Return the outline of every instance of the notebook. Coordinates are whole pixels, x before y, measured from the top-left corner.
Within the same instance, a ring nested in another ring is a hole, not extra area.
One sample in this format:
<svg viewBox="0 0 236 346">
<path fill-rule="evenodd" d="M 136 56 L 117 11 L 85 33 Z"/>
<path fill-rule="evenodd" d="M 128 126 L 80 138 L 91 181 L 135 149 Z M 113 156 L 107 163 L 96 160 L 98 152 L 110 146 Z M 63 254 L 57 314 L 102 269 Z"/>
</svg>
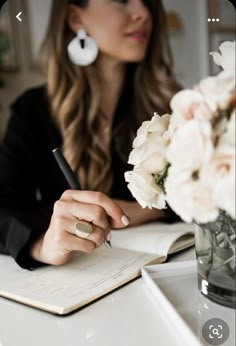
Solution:
<svg viewBox="0 0 236 346">
<path fill-rule="evenodd" d="M 69 262 L 61 266 L 54 266 L 46 265 L 31 271 L 25 270 L 19 267 L 10 256 L 0 255 L 0 296 L 43 310 L 56 314 L 63 315 L 67 314 L 97 299 L 139 276 L 141 272 L 141 268 L 146 265 L 161 263 L 166 261 L 168 255 L 186 248 L 194 244 L 194 231 L 193 226 L 182 223 L 171 224 L 151 223 L 144 226 L 135 227 L 119 230 L 112 230 L 112 250 L 110 250 L 104 245 L 93 252 L 89 254 L 78 252 L 71 258 Z"/>
</svg>

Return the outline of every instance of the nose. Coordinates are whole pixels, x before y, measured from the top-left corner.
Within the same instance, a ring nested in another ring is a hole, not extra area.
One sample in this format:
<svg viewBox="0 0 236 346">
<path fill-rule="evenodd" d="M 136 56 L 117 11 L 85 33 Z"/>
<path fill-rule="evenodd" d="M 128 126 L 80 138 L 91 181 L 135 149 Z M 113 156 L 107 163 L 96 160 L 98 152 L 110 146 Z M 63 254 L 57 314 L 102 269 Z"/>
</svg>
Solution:
<svg viewBox="0 0 236 346">
<path fill-rule="evenodd" d="M 149 18 L 150 14 L 149 10 L 148 9 L 143 3 L 143 1 L 139 0 L 137 0 L 133 2 L 133 5 L 131 11 L 132 15 L 132 19 L 136 21 L 141 21 L 139 20 L 145 21 Z"/>
</svg>

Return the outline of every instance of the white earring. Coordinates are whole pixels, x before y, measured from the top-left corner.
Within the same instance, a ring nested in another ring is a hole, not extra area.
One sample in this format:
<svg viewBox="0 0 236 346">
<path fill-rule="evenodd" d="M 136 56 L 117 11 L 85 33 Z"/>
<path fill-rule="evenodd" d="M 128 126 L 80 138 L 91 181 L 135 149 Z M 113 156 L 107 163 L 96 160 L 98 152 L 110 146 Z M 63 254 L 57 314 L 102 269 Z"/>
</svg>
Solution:
<svg viewBox="0 0 236 346">
<path fill-rule="evenodd" d="M 87 32 L 83 29 L 80 29 L 77 34 L 77 36 L 73 39 L 72 39 L 67 48 L 69 57 L 72 62 L 73 63 L 80 66 L 87 66 L 91 64 L 96 60 L 98 53 L 98 47 L 94 40 L 85 33 Z"/>
</svg>

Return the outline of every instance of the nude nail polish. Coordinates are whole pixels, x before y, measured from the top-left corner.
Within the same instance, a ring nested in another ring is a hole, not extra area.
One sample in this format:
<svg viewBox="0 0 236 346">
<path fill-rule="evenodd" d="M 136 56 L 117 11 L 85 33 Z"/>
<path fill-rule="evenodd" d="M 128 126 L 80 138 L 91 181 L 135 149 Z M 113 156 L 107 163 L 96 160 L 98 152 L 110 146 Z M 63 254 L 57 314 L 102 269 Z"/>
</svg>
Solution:
<svg viewBox="0 0 236 346">
<path fill-rule="evenodd" d="M 130 221 L 128 217 L 125 215 L 124 214 L 121 218 L 121 222 L 126 226 L 129 225 Z"/>
</svg>

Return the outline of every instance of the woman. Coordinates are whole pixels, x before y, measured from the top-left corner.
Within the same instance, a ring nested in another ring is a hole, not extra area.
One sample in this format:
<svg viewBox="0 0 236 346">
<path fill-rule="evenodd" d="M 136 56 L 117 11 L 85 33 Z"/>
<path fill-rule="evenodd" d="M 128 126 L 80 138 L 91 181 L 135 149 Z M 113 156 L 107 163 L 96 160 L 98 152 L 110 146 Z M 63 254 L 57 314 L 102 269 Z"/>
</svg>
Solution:
<svg viewBox="0 0 236 346">
<path fill-rule="evenodd" d="M 127 162 L 132 142 L 138 127 L 155 111 L 162 113 L 169 111 L 169 100 L 179 88 L 172 77 L 170 53 L 167 41 L 165 17 L 161 1 L 151 0 L 129 0 L 125 1 L 113 0 L 80 0 L 76 1 L 54 0 L 52 7 L 52 12 L 43 48 L 47 69 L 47 86 L 27 91 L 12 104 L 12 114 L 0 153 L 0 252 L 11 255 L 21 267 L 30 268 L 39 262 L 57 265 L 65 263 L 75 251 L 91 252 L 109 238 L 111 228 L 118 228 L 141 223 L 157 219 L 167 219 L 169 214 L 164 211 L 143 209 L 134 201 L 128 190 L 124 180 L 124 172 L 128 170 Z M 56 147 L 62 147 L 65 155 L 81 184 L 84 191 L 70 190 L 52 155 L 52 150 Z M 93 231 L 87 240 L 74 235 L 77 220 L 84 220 L 92 223 Z"/>
</svg>

